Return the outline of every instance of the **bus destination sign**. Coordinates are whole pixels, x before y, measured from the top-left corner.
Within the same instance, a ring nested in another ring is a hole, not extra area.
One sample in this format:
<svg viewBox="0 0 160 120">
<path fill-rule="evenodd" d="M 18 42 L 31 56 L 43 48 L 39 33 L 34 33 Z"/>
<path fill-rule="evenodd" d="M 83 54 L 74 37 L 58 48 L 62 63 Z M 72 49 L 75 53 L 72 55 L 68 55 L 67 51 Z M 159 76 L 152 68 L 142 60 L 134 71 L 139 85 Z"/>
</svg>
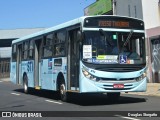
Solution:
<svg viewBox="0 0 160 120">
<path fill-rule="evenodd" d="M 129 22 L 123 21 L 109 21 L 105 20 L 107 21 L 103 20 L 101 22 L 100 20 L 98 24 L 100 28 L 101 27 L 113 27 L 124 28 L 128 28 L 129 26 Z"/>
<path fill-rule="evenodd" d="M 97 27 L 100 28 L 113 28 L 128 29 L 135 29 L 144 30 L 144 25 L 143 21 L 136 19 L 131 18 L 115 17 L 107 16 L 109 17 L 96 17 L 98 18 L 90 17 L 86 18 L 84 22 L 84 27 L 97 28 Z"/>
</svg>

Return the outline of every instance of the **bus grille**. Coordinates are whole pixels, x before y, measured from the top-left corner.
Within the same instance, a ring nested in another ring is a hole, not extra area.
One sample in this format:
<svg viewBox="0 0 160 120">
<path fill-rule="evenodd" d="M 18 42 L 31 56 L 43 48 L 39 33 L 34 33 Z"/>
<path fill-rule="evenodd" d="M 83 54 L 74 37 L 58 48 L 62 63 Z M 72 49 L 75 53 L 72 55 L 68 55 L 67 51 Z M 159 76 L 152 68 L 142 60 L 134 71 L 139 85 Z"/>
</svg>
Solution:
<svg viewBox="0 0 160 120">
<path fill-rule="evenodd" d="M 103 88 L 106 90 L 130 90 L 132 88 L 120 88 L 122 89 L 116 88 Z"/>
<path fill-rule="evenodd" d="M 100 78 L 100 80 L 105 81 L 126 81 L 135 80 L 135 78 L 120 78 L 119 80 L 115 78 Z"/>
<path fill-rule="evenodd" d="M 142 67 L 120 67 L 122 68 L 118 67 L 104 67 L 106 68 L 102 67 L 104 68 L 96 68 L 96 70 L 104 71 L 109 72 L 130 72 L 137 71 L 142 69 Z"/>
</svg>

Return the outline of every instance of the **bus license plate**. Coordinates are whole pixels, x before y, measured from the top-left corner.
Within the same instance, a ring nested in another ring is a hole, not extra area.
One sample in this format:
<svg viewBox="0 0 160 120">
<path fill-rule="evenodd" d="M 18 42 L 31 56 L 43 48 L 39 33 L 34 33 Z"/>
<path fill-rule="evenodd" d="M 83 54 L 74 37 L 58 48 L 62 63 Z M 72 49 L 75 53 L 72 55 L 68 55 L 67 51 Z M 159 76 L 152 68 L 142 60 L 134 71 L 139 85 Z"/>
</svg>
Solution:
<svg viewBox="0 0 160 120">
<path fill-rule="evenodd" d="M 113 88 L 124 88 L 124 84 L 115 84 L 114 83 Z"/>
</svg>

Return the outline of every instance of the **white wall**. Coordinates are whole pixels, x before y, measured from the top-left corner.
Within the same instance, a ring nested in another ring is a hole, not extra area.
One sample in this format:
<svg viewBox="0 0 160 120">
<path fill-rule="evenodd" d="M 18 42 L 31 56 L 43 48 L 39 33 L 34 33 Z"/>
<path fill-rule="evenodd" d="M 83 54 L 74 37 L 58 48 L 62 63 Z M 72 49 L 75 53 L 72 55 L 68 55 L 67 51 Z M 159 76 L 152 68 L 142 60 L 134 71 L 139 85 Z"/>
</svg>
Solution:
<svg viewBox="0 0 160 120">
<path fill-rule="evenodd" d="M 153 28 L 159 26 L 160 26 L 160 4 L 158 4 L 159 0 L 142 0 L 143 12 L 143 19 L 145 23 L 145 28 L 148 29 Z"/>
<path fill-rule="evenodd" d="M 141 0 L 114 0 L 116 3 L 114 10 L 114 14 L 117 15 L 127 16 L 131 17 L 140 18 L 138 19 L 143 19 L 142 4 Z"/>
</svg>

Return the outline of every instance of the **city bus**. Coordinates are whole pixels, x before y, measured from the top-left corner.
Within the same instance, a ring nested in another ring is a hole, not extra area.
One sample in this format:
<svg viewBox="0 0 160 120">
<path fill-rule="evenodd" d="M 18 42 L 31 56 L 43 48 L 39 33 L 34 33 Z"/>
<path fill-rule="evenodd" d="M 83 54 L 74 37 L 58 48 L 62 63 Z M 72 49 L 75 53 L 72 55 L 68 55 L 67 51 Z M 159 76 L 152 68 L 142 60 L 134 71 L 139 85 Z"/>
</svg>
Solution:
<svg viewBox="0 0 160 120">
<path fill-rule="evenodd" d="M 12 42 L 12 50 L 11 65 L 10 78 L 13 83 L 23 85 L 25 94 L 29 92 L 30 88 L 34 88 L 38 90 L 42 89 L 47 90 L 58 91 L 61 101 L 68 101 L 68 93 L 81 93 L 79 94 L 87 93 L 89 94 L 94 93 L 103 93 L 107 94 L 107 97 L 113 99 L 118 99 L 121 92 L 142 92 L 146 91 L 146 85 L 147 81 L 146 74 L 146 61 L 145 38 L 144 22 L 142 20 L 134 18 L 121 16 L 116 16 L 99 15 L 95 16 L 84 16 L 64 23 L 24 37 L 17 39 Z"/>
</svg>

